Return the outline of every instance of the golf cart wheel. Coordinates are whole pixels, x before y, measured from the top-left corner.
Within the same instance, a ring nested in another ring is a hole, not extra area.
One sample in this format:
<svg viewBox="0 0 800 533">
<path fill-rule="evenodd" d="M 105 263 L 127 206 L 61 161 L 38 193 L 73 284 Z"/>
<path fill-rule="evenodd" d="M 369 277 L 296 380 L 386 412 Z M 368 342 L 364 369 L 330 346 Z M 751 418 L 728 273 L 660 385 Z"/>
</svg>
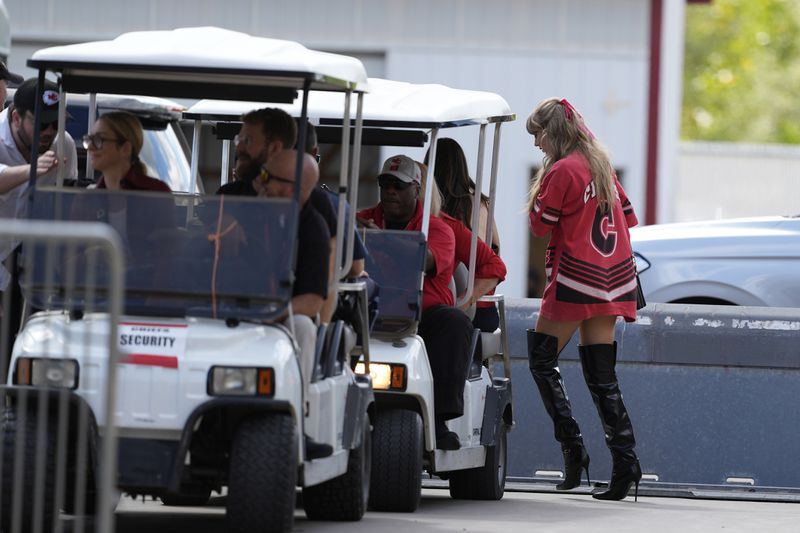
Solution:
<svg viewBox="0 0 800 533">
<path fill-rule="evenodd" d="M 340 476 L 326 482 L 303 489 L 303 504 L 307 517 L 312 520 L 355 521 L 360 520 L 366 510 L 369 493 L 372 448 L 370 424 L 369 419 L 365 415 L 365 421 L 362 431 L 361 442 L 357 447 L 350 450 L 347 471 Z"/>
<path fill-rule="evenodd" d="M 370 487 L 369 506 L 371 510 L 390 512 L 414 512 L 420 503 L 421 493 L 421 481 L 423 462 L 423 427 L 421 415 L 413 411 L 401 409 L 378 411 L 373 429 L 372 477 Z"/>
<path fill-rule="evenodd" d="M 2 440 L 2 486 L 0 496 L 0 531 L 11 531 L 13 522 L 14 498 L 18 499 L 18 508 L 22 531 L 31 531 L 35 528 L 36 515 L 40 513 L 42 531 L 51 531 L 53 526 L 56 466 L 56 440 L 57 432 L 51 423 L 45 429 L 43 442 L 37 443 L 38 431 L 38 413 L 35 407 L 27 410 L 24 419 L 20 420 L 19 413 L 13 408 L 5 409 L 0 422 L 0 440 Z M 21 477 L 15 484 L 16 461 L 19 456 L 22 460 Z M 36 505 L 37 495 L 41 500 L 42 508 L 38 509 Z M 38 462 L 38 451 L 43 451 L 42 462 Z M 41 475 L 40 480 L 44 486 L 37 486 L 37 475 Z M 37 444 L 41 444 L 44 450 L 37 450 Z"/>
<path fill-rule="evenodd" d="M 293 528 L 297 466 L 297 436 L 293 419 L 289 414 L 271 414 L 250 416 L 241 421 L 234 434 L 230 454 L 229 481 L 226 515 L 230 531 L 239 533 L 268 532 L 288 532 Z"/>
<path fill-rule="evenodd" d="M 500 500 L 504 494 L 506 477 L 507 449 L 506 425 L 501 423 L 498 428 L 495 446 L 487 447 L 485 466 L 461 471 L 455 471 L 450 474 L 449 485 L 451 497 L 455 499 L 486 500 Z"/>
</svg>

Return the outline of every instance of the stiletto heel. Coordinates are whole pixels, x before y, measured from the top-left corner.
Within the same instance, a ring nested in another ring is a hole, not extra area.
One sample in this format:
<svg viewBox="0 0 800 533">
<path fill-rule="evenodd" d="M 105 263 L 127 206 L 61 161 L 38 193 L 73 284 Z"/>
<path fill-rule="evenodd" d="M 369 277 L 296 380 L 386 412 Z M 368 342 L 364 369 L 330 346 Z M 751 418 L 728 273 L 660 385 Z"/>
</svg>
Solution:
<svg viewBox="0 0 800 533">
<path fill-rule="evenodd" d="M 585 469 L 587 480 L 587 485 L 591 486 L 590 475 L 589 477 L 588 463 L 585 467 Z"/>
<path fill-rule="evenodd" d="M 638 488 L 642 475 L 638 460 L 635 463 L 622 467 L 616 464 L 607 490 L 598 492 L 592 494 L 593 498 L 601 500 L 621 500 L 626 497 L 632 485 L 635 485 L 635 501 L 638 501 Z"/>
</svg>

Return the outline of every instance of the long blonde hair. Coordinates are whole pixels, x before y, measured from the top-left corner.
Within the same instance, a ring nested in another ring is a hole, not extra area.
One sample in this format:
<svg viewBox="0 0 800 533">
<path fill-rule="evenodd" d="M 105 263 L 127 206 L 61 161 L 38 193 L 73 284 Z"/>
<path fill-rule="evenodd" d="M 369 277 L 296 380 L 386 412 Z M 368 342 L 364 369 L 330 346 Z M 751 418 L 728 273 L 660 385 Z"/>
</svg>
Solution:
<svg viewBox="0 0 800 533">
<path fill-rule="evenodd" d="M 617 197 L 614 181 L 614 173 L 607 151 L 596 139 L 586 125 L 582 117 L 567 100 L 553 97 L 541 101 L 526 121 L 526 130 L 532 135 L 536 130 L 546 133 L 548 142 L 551 148 L 551 154 L 544 156 L 542 168 L 536 174 L 529 190 L 528 207 L 529 211 L 533 211 L 534 203 L 541 189 L 542 181 L 556 162 L 576 150 L 580 152 L 587 160 L 599 204 L 604 212 L 608 211 Z"/>
</svg>

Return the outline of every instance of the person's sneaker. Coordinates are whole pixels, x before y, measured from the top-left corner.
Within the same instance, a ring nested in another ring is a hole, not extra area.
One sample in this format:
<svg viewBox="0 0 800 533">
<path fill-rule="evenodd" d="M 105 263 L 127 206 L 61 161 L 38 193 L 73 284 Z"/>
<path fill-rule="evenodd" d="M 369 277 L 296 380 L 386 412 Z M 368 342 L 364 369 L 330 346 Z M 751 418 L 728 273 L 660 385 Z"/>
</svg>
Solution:
<svg viewBox="0 0 800 533">
<path fill-rule="evenodd" d="M 307 460 L 311 460 L 323 458 L 331 456 L 333 453 L 333 448 L 331 445 L 317 442 L 308 436 L 304 434 L 305 456 Z"/>
<path fill-rule="evenodd" d="M 443 450 L 456 450 L 460 449 L 460 441 L 456 433 L 448 429 L 444 421 L 438 420 L 436 423 L 436 448 Z"/>
</svg>

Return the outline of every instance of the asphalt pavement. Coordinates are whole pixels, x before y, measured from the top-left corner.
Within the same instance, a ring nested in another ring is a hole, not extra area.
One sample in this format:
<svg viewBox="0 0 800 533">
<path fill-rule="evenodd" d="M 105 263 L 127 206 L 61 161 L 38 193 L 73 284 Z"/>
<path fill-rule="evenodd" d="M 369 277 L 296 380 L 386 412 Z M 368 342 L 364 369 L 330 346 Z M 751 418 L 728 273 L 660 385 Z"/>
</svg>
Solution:
<svg viewBox="0 0 800 533">
<path fill-rule="evenodd" d="M 636 503 L 632 497 L 620 502 L 605 502 L 595 500 L 585 493 L 507 492 L 502 500 L 494 502 L 456 501 L 451 499 L 447 490 L 424 488 L 422 502 L 417 512 L 410 514 L 380 513 L 368 512 L 360 522 L 317 522 L 307 520 L 301 508 L 296 511 L 295 532 L 319 532 L 430 533 L 453 532 L 491 533 L 532 532 L 562 533 L 583 532 L 593 533 L 662 532 L 760 532 L 779 533 L 800 531 L 800 504 L 744 501 L 731 501 L 640 496 Z M 225 531 L 224 497 L 216 497 L 207 506 L 200 508 L 174 508 L 151 501 L 145 502 L 123 498 L 117 508 L 117 533 L 221 533 Z"/>
</svg>

